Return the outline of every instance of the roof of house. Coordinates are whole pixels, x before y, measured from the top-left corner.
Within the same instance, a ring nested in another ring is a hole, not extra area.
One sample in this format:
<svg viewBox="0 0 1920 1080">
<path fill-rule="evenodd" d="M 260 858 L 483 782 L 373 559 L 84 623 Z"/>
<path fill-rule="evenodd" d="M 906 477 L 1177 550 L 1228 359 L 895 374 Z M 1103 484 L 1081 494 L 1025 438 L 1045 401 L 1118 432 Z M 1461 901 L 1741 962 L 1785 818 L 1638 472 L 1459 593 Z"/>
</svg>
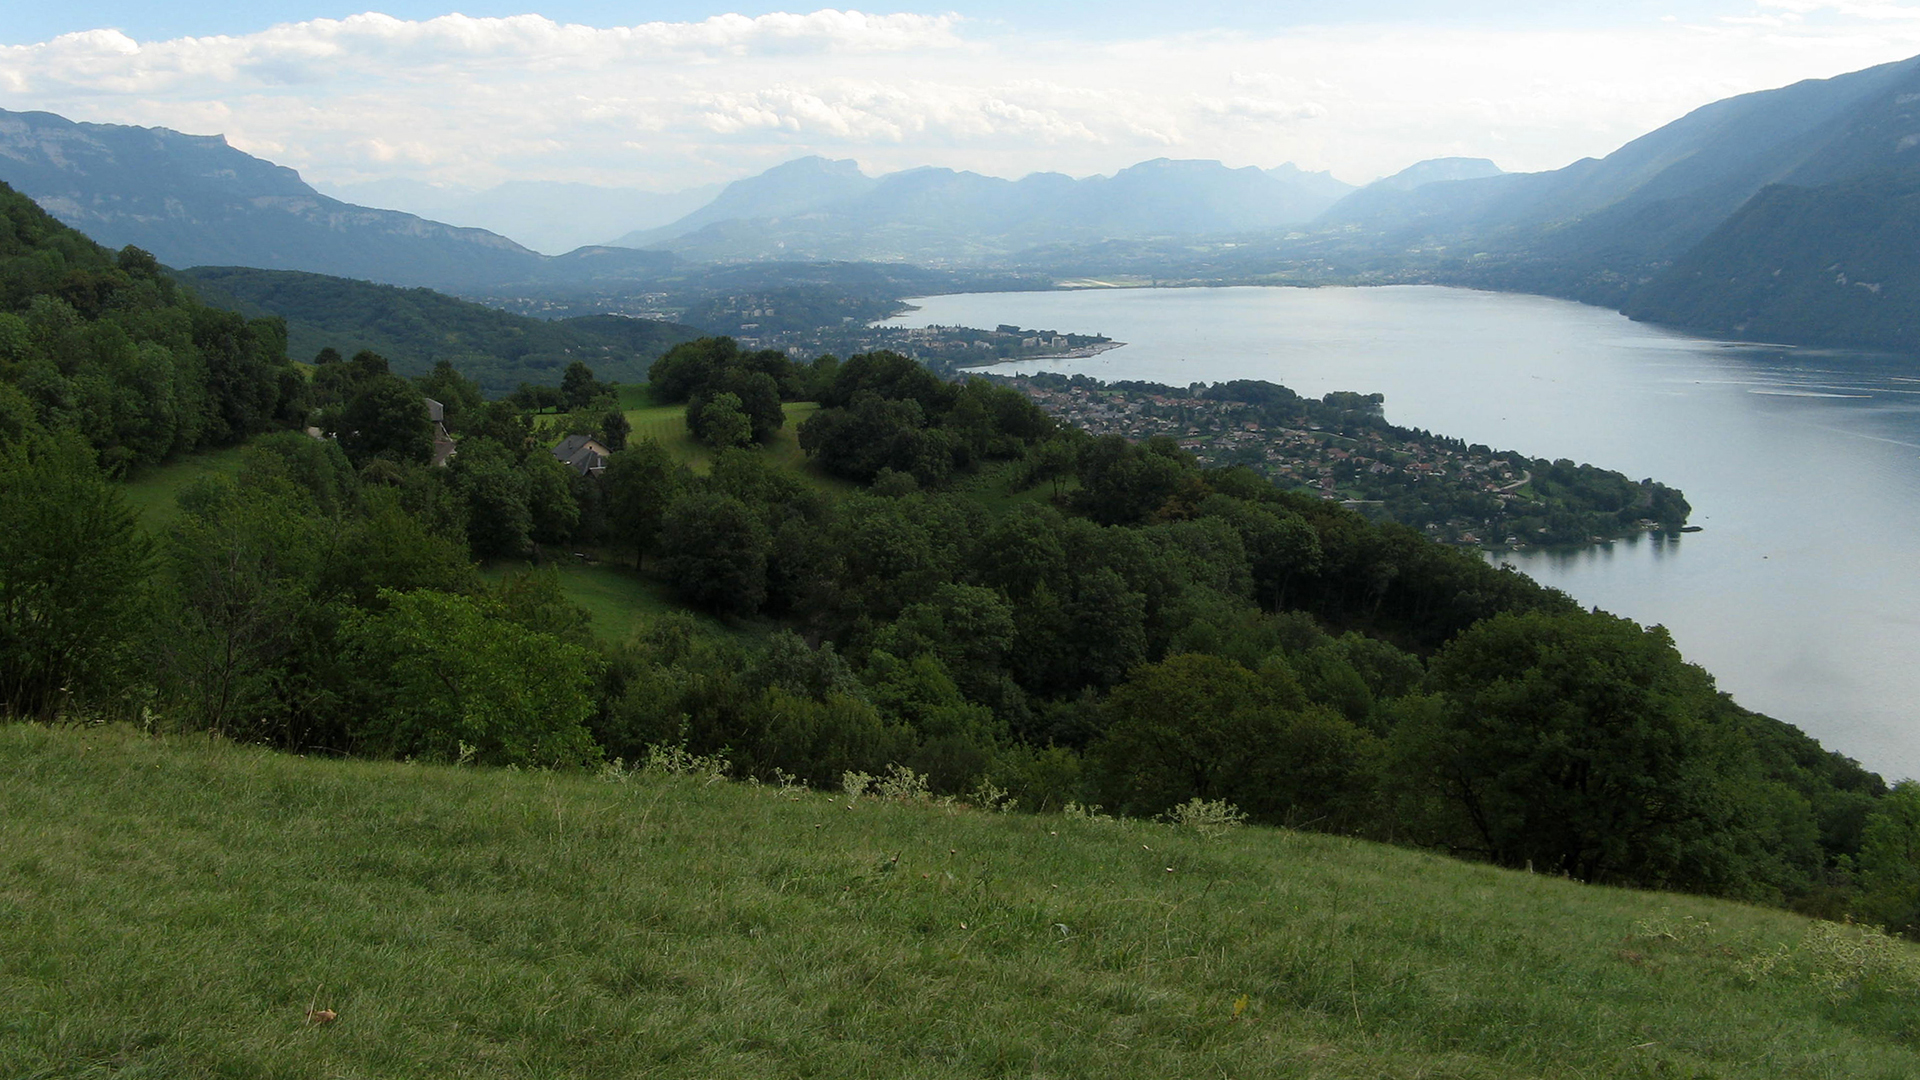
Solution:
<svg viewBox="0 0 1920 1080">
<path fill-rule="evenodd" d="M 584 475 L 604 469 L 612 452 L 589 435 L 570 435 L 554 446 L 551 451 L 558 460 Z"/>
</svg>

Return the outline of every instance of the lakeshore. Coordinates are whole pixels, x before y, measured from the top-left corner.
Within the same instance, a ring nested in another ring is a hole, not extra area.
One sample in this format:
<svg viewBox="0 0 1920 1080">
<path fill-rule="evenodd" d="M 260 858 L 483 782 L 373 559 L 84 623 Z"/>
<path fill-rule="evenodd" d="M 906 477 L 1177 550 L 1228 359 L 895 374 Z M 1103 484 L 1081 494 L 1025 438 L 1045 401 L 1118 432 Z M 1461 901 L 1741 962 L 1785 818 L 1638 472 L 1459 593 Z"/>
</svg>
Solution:
<svg viewBox="0 0 1920 1080">
<path fill-rule="evenodd" d="M 1585 546 L 1646 532 L 1678 532 L 1689 510 L 1680 493 L 1648 480 L 1636 484 L 1620 474 L 1569 462 L 1551 462 L 1427 432 L 1394 427 L 1383 420 L 1381 396 L 1336 391 L 1315 402 L 1269 382 L 1233 382 L 1199 390 L 1133 382 L 1106 384 L 1083 376 L 1033 375 L 988 377 L 1014 388 L 1058 418 L 1097 436 L 1116 435 L 1135 441 L 1169 439 L 1206 467 L 1243 466 L 1288 489 L 1307 491 L 1377 518 L 1417 527 L 1434 540 L 1462 546 L 1515 551 L 1540 546 Z"/>
</svg>

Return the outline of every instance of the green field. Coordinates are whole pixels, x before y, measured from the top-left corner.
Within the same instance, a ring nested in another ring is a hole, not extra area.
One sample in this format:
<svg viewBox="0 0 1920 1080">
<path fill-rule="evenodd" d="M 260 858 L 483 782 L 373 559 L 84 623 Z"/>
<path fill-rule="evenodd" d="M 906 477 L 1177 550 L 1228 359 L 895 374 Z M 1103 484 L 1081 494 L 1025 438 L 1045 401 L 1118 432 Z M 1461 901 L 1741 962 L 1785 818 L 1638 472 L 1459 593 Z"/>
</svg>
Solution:
<svg viewBox="0 0 1920 1080">
<path fill-rule="evenodd" d="M 190 454 L 162 465 L 140 470 L 123 485 L 122 490 L 128 504 L 135 512 L 139 521 L 151 531 L 163 530 L 177 514 L 177 500 L 180 493 L 195 480 L 210 475 L 235 476 L 239 471 L 243 450 L 241 445 Z"/>
<path fill-rule="evenodd" d="M 666 584 L 633 570 L 630 557 L 622 564 L 604 562 L 556 564 L 560 590 L 567 599 L 588 613 L 594 636 L 610 644 L 625 642 L 660 615 L 684 611 L 708 629 L 727 634 L 738 630 L 709 616 L 692 612 L 675 602 Z M 510 573 L 524 572 L 530 564 L 507 560 L 480 568 L 482 577 L 496 584 Z"/>
<path fill-rule="evenodd" d="M 711 470 L 713 450 L 691 437 L 685 425 L 685 405 L 658 406 L 644 403 L 644 397 L 623 386 L 622 402 L 624 414 L 631 425 L 630 441 L 650 438 L 660 443 L 678 460 L 687 464 L 695 473 L 703 475 Z M 792 470 L 816 487 L 830 491 L 851 491 L 854 485 L 811 468 L 799 444 L 797 427 L 821 407 L 816 402 L 789 402 L 782 405 L 786 423 L 762 450 L 774 465 Z"/>
<path fill-rule="evenodd" d="M 157 739 L 120 727 L 58 729 L 15 723 L 0 733 L 0 1075 L 11 1077 L 984 1077 L 1916 1077 L 1915 950 L 1777 912 L 1688 897 L 1602 889 L 1333 837 L 1249 828 L 1214 837 L 1168 825 L 1014 814 L 642 773 L 601 777 L 296 757 L 190 737 Z"/>
</svg>

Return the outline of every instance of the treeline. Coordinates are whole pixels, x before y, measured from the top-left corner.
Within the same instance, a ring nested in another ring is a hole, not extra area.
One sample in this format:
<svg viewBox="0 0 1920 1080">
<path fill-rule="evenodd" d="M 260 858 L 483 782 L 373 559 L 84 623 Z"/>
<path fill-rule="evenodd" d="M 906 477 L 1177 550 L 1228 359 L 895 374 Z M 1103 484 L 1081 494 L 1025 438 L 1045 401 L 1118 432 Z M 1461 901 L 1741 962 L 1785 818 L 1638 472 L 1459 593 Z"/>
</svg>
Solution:
<svg viewBox="0 0 1920 1080">
<path fill-rule="evenodd" d="M 1788 727 L 1737 708 L 1661 632 L 1578 606 L 1527 578 L 1234 469 L 1202 470 L 1172 443 L 1096 439 L 1059 426 L 1014 391 L 944 382 L 891 353 L 803 362 L 710 340 L 682 346 L 660 361 L 658 391 L 704 413 L 737 411 L 749 428 L 697 476 L 648 439 L 619 450 L 597 478 L 555 463 L 526 401 L 488 401 L 451 366 L 429 378 L 460 443 L 450 466 L 434 467 L 421 393 L 370 353 L 318 364 L 306 401 L 335 440 L 282 431 L 252 439 L 235 474 L 196 482 L 162 536 L 140 531 L 80 426 L 17 387 L 18 360 L 4 369 L 14 406 L 0 438 L 0 706 L 13 717 L 108 719 L 210 732 L 311 752 L 573 768 L 667 744 L 727 755 L 747 774 L 836 786 L 844 774 L 909 767 L 938 789 L 982 802 L 1153 815 L 1193 801 L 1232 804 L 1261 821 L 1424 845 L 1539 872 L 1760 899 L 1909 926 L 1920 907 L 1920 802 Z M 475 561 L 554 548 L 621 551 L 689 606 L 756 634 L 711 633 L 685 614 L 658 618 L 629 642 L 599 643 L 551 570 L 487 581 Z M 818 470 L 856 483 L 850 493 L 772 463 L 750 420 L 770 385 L 776 398 L 819 403 L 797 435 Z M 618 417 L 607 389 L 582 368 L 560 388 L 568 426 Z M 259 386 L 278 386 L 284 358 L 265 357 Z M 40 292 L 9 296 L 11 317 L 42 302 Z"/>
</svg>

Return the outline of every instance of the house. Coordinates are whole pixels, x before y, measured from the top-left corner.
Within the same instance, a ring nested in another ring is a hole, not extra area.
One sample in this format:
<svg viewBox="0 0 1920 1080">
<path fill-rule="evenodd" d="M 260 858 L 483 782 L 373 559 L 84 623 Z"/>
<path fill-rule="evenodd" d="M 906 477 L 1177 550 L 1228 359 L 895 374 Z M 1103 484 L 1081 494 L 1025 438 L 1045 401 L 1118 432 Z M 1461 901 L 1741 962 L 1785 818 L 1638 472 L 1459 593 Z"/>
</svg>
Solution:
<svg viewBox="0 0 1920 1080">
<path fill-rule="evenodd" d="M 448 431 L 445 422 L 445 409 L 443 404 L 431 398 L 424 398 L 433 430 L 433 449 L 431 463 L 435 466 L 444 466 L 456 452 L 455 441 Z"/>
<path fill-rule="evenodd" d="M 589 435 L 570 435 L 552 448 L 552 454 L 561 462 L 581 475 L 597 476 L 605 469 L 611 454 L 609 449 Z"/>
</svg>

